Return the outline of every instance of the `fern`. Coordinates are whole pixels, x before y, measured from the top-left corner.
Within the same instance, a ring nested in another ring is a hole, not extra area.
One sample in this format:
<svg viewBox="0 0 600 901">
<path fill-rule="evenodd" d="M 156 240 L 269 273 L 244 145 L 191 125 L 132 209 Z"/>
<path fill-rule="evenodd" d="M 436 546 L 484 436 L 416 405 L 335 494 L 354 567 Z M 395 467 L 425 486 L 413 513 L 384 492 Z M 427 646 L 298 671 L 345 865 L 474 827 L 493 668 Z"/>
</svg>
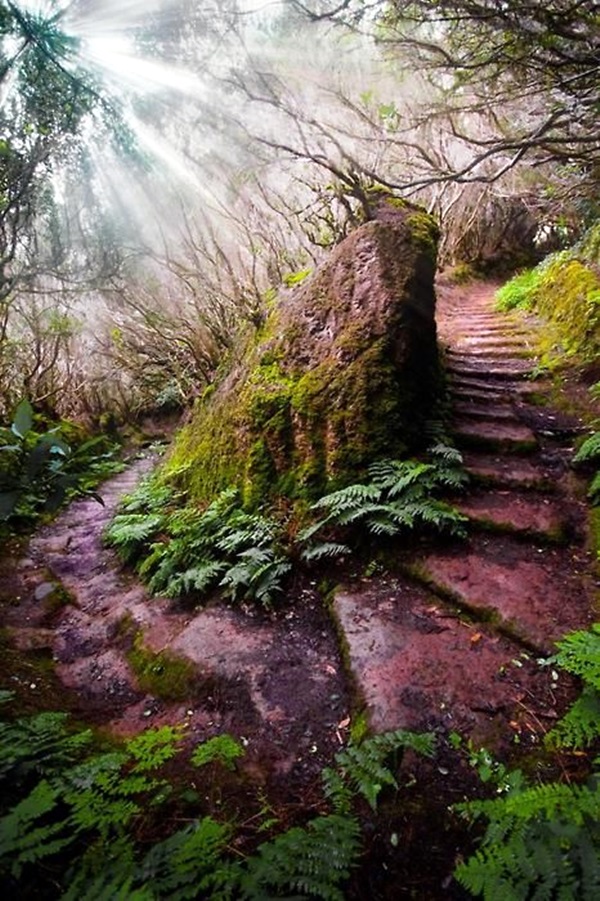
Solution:
<svg viewBox="0 0 600 901">
<path fill-rule="evenodd" d="M 573 463 L 578 464 L 592 460 L 596 460 L 600 459 L 600 432 L 595 432 L 584 441 L 573 458 Z"/>
<path fill-rule="evenodd" d="M 326 901 L 343 901 L 345 896 L 339 885 L 349 877 L 351 868 L 360 848 L 360 828 L 355 817 L 333 814 L 312 820 L 305 829 L 294 827 L 268 843 L 259 846 L 257 854 L 249 860 L 240 881 L 241 898 L 252 899 L 273 897 L 272 893 L 277 891 L 276 897 L 282 897 L 281 892 L 300 892 L 302 897 L 320 898 Z"/>
<path fill-rule="evenodd" d="M 468 890 L 487 899 L 505 898 L 594 899 L 600 895 L 600 759 L 595 761 L 596 770 L 585 785 L 570 785 L 554 782 L 541 785 L 528 785 L 521 773 L 509 774 L 502 765 L 497 767 L 498 776 L 502 779 L 502 798 L 471 801 L 455 807 L 470 820 L 484 818 L 489 822 L 480 849 L 456 870 L 456 878 Z M 555 746 L 583 748 L 600 737 L 600 624 L 594 624 L 590 630 L 572 633 L 558 643 L 558 653 L 549 661 L 581 677 L 584 683 L 584 691 L 565 716 L 547 736 L 547 742 Z M 493 774 L 496 770 L 488 765 L 487 770 Z"/>
<path fill-rule="evenodd" d="M 402 729 L 367 738 L 357 745 L 350 745 L 344 750 L 336 754 L 335 760 L 346 782 L 366 799 L 372 808 L 376 808 L 378 795 L 385 785 L 397 787 L 395 778 L 385 763 L 390 755 L 409 748 L 426 756 L 432 756 L 434 749 L 434 737 L 430 734 L 417 734 Z"/>
<path fill-rule="evenodd" d="M 67 728 L 68 718 L 66 714 L 44 712 L 28 719 L 20 719 L 15 722 L 0 722 L 0 780 L 10 779 L 12 786 L 22 783 L 25 778 L 33 774 L 40 776 L 50 776 L 68 766 L 81 756 L 82 751 L 91 743 L 92 731 L 69 732 Z"/>
<path fill-rule="evenodd" d="M 141 513 L 128 513 L 117 515 L 105 530 L 103 536 L 105 542 L 116 547 L 119 554 L 125 562 L 131 562 L 138 556 L 149 538 L 153 538 L 160 530 L 163 524 L 164 519 L 161 515 Z"/>
<path fill-rule="evenodd" d="M 201 594 L 220 589 L 231 598 L 250 597 L 268 606 L 280 590 L 291 565 L 278 547 L 280 529 L 276 523 L 258 514 L 251 514 L 241 509 L 239 494 L 235 489 L 228 489 L 220 494 L 204 511 L 187 506 L 158 515 L 152 508 L 143 512 L 125 513 L 117 515 L 105 534 L 106 540 L 116 545 L 123 557 L 130 562 L 137 561 L 137 569 L 152 593 L 173 597 L 194 593 Z M 146 507 L 151 508 L 147 485 L 141 490 Z M 132 495 L 127 504 L 139 511 L 139 506 Z"/>
<path fill-rule="evenodd" d="M 18 878 L 26 864 L 32 864 L 56 854 L 61 851 L 74 840 L 74 834 L 65 830 L 65 823 L 62 819 L 52 822 L 44 822 L 45 818 L 58 807 L 59 791 L 44 780 L 38 783 L 31 793 L 13 808 L 0 822 L 0 865 L 4 862 L 13 877 Z"/>
<path fill-rule="evenodd" d="M 350 553 L 350 549 L 347 545 L 336 542 L 325 542 L 312 547 L 304 548 L 301 552 L 301 557 L 306 563 L 325 558 L 335 558 L 344 556 Z"/>
<path fill-rule="evenodd" d="M 142 862 L 136 874 L 140 886 L 151 886 L 153 898 L 167 898 L 171 901 L 183 901 L 204 897 L 217 897 L 218 891 L 224 889 L 236 879 L 233 866 L 225 860 L 225 852 L 231 833 L 230 827 L 218 823 L 210 817 L 205 817 L 197 823 L 191 825 L 152 847 Z"/>
<path fill-rule="evenodd" d="M 483 816 L 490 821 L 481 847 L 469 860 L 459 865 L 455 872 L 456 879 L 472 893 L 490 901 L 501 898 L 576 898 L 588 901 L 597 898 L 600 890 L 600 793 L 597 779 L 592 779 L 588 786 L 570 786 L 553 783 L 543 786 L 529 787 L 489 801 L 473 801 L 457 805 L 457 809 L 470 819 Z"/>
<path fill-rule="evenodd" d="M 326 515 L 301 531 L 298 537 L 299 545 L 305 545 L 301 552 L 302 558 L 307 561 L 341 554 L 346 546 L 330 538 L 332 530 L 357 526 L 376 537 L 392 537 L 406 531 L 431 528 L 459 537 L 464 537 L 467 518 L 450 505 L 436 498 L 438 492 L 449 488 L 454 490 L 462 488 L 466 479 L 459 451 L 438 441 L 430 450 L 431 462 L 408 460 L 384 460 L 373 463 L 368 470 L 369 482 L 353 484 L 323 497 L 311 507 L 314 512 L 325 511 Z M 328 535 L 325 541 L 317 543 L 313 539 L 325 530 Z"/>
<path fill-rule="evenodd" d="M 551 662 L 555 663 L 562 668 L 580 677 L 588 685 L 600 691 L 600 623 L 595 623 L 587 630 L 577 631 L 568 635 L 557 643 L 558 653 L 551 658 Z"/>
<path fill-rule="evenodd" d="M 196 747 L 193 752 L 191 757 L 191 761 L 195 766 L 200 767 L 216 761 L 221 763 L 232 771 L 235 767 L 235 761 L 244 755 L 244 749 L 237 741 L 227 734 L 222 734 L 206 741 Z"/>
</svg>

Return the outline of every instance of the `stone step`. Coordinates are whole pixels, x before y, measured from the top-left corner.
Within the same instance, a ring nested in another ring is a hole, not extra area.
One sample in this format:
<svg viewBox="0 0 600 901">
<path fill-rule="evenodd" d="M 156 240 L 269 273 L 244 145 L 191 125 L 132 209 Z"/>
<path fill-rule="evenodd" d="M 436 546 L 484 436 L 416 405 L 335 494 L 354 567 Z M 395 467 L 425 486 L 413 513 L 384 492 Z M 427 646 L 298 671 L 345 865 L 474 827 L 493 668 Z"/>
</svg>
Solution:
<svg viewBox="0 0 600 901">
<path fill-rule="evenodd" d="M 523 377 L 529 374 L 535 368 L 535 362 L 530 356 L 526 359 L 519 357 L 512 357 L 508 358 L 504 356 L 498 357 L 491 354 L 460 353 L 456 352 L 448 355 L 447 365 L 451 372 L 458 371 L 464 371 L 501 377 L 512 377 L 516 376 Z"/>
<path fill-rule="evenodd" d="M 514 457 L 506 454 L 499 456 L 473 451 L 464 451 L 463 456 L 464 467 L 474 480 L 483 484 L 502 485 L 508 488 L 513 487 L 524 489 L 535 488 L 542 488 L 546 490 L 554 485 L 554 481 L 551 475 L 546 473 L 540 465 L 518 456 Z"/>
<path fill-rule="evenodd" d="M 548 653 L 554 650 L 554 642 L 573 629 L 586 627 L 590 620 L 588 601 L 577 573 L 579 567 L 573 557 L 577 552 L 569 548 L 537 547 L 530 543 L 524 544 L 509 536 L 485 536 L 474 536 L 467 547 L 429 553 L 415 563 L 411 571 L 430 587 L 480 618 L 493 622 L 503 632 L 515 637 L 537 652 Z"/>
<path fill-rule="evenodd" d="M 475 419 L 488 419 L 518 422 L 518 418 L 506 398 L 499 395 L 497 401 L 492 394 L 485 397 L 482 391 L 482 396 L 487 402 L 482 403 L 480 399 L 475 398 L 471 395 L 467 400 L 464 394 L 465 399 L 457 400 L 453 403 L 453 413 L 462 416 L 471 417 Z"/>
<path fill-rule="evenodd" d="M 513 360 L 517 361 L 525 359 L 532 360 L 532 351 L 526 347 L 521 343 L 508 347 L 505 345 L 481 345 L 481 344 L 464 347 L 461 341 L 456 343 L 455 350 L 448 351 L 448 362 L 451 364 L 455 359 L 461 362 L 465 361 L 466 359 L 478 361 L 482 359 L 488 359 L 496 363 L 503 361 L 509 363 Z"/>
<path fill-rule="evenodd" d="M 455 506 L 475 524 L 481 528 L 493 531 L 513 533 L 550 543 L 563 543 L 574 533 L 574 518 L 570 516 L 564 504 L 541 494 L 521 494 L 511 488 L 497 489 L 469 493 L 468 497 L 455 502 Z"/>
<path fill-rule="evenodd" d="M 528 453 L 537 448 L 537 442 L 534 434 L 528 427 L 516 422 L 502 422 L 494 420 L 476 420 L 465 418 L 458 418 L 453 422 L 451 427 L 453 435 L 459 444 L 470 448 L 483 448 L 512 453 Z"/>
<path fill-rule="evenodd" d="M 409 579 L 390 578 L 383 580 L 365 580 L 337 591 L 333 600 L 333 612 L 345 641 L 347 662 L 372 728 L 377 731 L 399 729 L 457 731 L 467 733 L 484 745 L 494 745 L 498 732 L 511 735 L 510 723 L 519 720 L 519 681 L 530 678 L 538 664 L 526 659 L 512 671 L 511 661 L 519 658 L 522 648 L 506 637 L 498 634 L 487 624 L 472 625 L 455 609 Z M 498 678 L 507 669 L 511 671 L 511 679 Z M 481 686 L 481 694 L 473 691 L 473 683 Z M 551 679 L 547 671 L 542 678 Z"/>
<path fill-rule="evenodd" d="M 536 397 L 544 387 L 537 381 L 528 380 L 516 381 L 507 379 L 483 378 L 481 373 L 469 373 L 461 374 L 448 372 L 448 381 L 450 393 L 478 391 L 483 393 L 489 398 L 490 396 L 505 397 L 510 400 L 513 395 L 521 400 L 526 401 L 528 397 Z"/>
</svg>

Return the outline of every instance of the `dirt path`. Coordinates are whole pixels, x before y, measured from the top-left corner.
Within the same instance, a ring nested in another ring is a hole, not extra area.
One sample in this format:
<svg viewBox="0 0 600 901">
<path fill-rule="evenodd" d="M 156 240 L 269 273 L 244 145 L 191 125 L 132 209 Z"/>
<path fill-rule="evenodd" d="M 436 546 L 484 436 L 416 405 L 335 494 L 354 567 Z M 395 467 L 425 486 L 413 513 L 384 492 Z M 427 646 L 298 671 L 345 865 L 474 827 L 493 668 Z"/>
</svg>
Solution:
<svg viewBox="0 0 600 901">
<path fill-rule="evenodd" d="M 453 404 L 453 433 L 473 479 L 467 494 L 457 501 L 472 523 L 469 541 L 426 543 L 408 554 L 399 549 L 397 572 L 344 584 L 334 594 L 331 613 L 326 612 L 315 583 L 294 584 L 280 611 L 272 615 L 247 608 L 214 606 L 201 610 L 185 609 L 164 599 L 150 598 L 139 583 L 121 570 L 114 554 L 102 546 L 101 535 L 118 502 L 153 463 L 144 458 L 102 487 L 105 506 L 80 499 L 31 540 L 28 556 L 19 565 L 20 603 L 8 607 L 4 621 L 19 649 L 51 651 L 60 681 L 75 693 L 81 713 L 125 735 L 151 724 L 184 722 L 197 740 L 227 729 L 248 742 L 247 766 L 259 780 L 271 775 L 314 774 L 347 737 L 351 714 L 363 705 L 374 729 L 406 728 L 457 730 L 497 749 L 514 741 L 535 744 L 560 713 L 561 686 L 549 668 L 540 668 L 535 659 L 551 651 L 555 640 L 571 629 L 585 626 L 592 620 L 593 581 L 585 544 L 585 519 L 569 465 L 578 422 L 535 402 L 546 391 L 543 382 L 532 378 L 531 335 L 519 321 L 492 311 L 492 287 L 483 285 L 462 289 L 440 287 L 438 327 L 446 351 Z M 169 670 L 168 652 L 189 667 L 182 695 L 165 701 L 132 665 L 132 650 L 143 651 L 147 671 Z M 52 600 L 58 583 L 71 595 L 71 602 L 57 610 Z"/>
</svg>

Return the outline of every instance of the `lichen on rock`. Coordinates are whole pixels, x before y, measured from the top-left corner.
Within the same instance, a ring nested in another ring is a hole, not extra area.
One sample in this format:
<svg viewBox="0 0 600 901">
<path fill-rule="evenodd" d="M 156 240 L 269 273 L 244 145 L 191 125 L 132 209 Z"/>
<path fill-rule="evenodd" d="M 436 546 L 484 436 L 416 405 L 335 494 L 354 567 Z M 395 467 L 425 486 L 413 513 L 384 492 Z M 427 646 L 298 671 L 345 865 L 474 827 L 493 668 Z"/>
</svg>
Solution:
<svg viewBox="0 0 600 901">
<path fill-rule="evenodd" d="M 237 485 L 248 507 L 314 498 L 325 491 L 357 479 L 374 459 L 397 456 L 418 444 L 435 395 L 438 378 L 434 291 L 435 251 L 438 235 L 436 223 L 427 213 L 383 195 L 373 204 L 372 217 L 343 240 L 312 276 L 290 290 L 284 290 L 262 329 L 249 340 L 244 352 L 207 397 L 198 402 L 187 425 L 180 431 L 162 474 L 187 490 L 191 499 L 204 503 L 225 487 Z"/>
</svg>

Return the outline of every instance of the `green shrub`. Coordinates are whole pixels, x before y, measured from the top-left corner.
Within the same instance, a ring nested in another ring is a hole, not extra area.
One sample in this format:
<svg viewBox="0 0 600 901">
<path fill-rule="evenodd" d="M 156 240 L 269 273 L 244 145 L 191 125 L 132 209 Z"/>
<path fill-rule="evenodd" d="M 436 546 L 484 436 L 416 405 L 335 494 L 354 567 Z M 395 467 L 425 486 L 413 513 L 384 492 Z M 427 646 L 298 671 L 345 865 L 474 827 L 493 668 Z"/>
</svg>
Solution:
<svg viewBox="0 0 600 901">
<path fill-rule="evenodd" d="M 334 539 L 341 528 L 348 533 L 359 528 L 361 532 L 377 538 L 430 529 L 464 538 L 467 518 L 450 505 L 435 496 L 448 489 L 455 490 L 464 487 L 467 477 L 462 465 L 462 457 L 456 449 L 443 443 L 438 443 L 429 448 L 428 462 L 413 460 L 385 460 L 374 463 L 368 469 L 368 481 L 351 485 L 325 496 L 311 506 L 311 510 L 320 514 L 323 510 L 326 515 L 303 530 L 298 537 L 303 546 L 303 560 L 310 561 L 326 557 L 336 557 L 350 552 L 349 546 Z M 315 536 L 321 539 L 315 543 Z"/>
<path fill-rule="evenodd" d="M 33 409 L 26 399 L 18 405 L 10 428 L 0 428 L 0 522 L 31 524 L 42 514 L 56 511 L 66 500 L 75 496 L 90 496 L 102 502 L 100 497 L 94 490 L 101 479 L 122 469 L 123 465 L 116 458 L 117 446 L 101 435 L 84 441 L 73 447 L 65 438 L 73 430 L 68 422 L 40 430 Z"/>
<path fill-rule="evenodd" d="M 224 491 L 204 511 L 186 504 L 181 496 L 174 495 L 167 488 L 149 480 L 125 501 L 105 532 L 105 541 L 117 549 L 125 561 L 133 562 L 153 593 L 174 597 L 192 594 L 202 595 L 217 589 L 232 599 L 251 598 L 268 607 L 282 588 L 284 579 L 292 565 L 281 550 L 282 533 L 277 523 L 260 515 L 244 511 L 239 493 L 235 488 Z"/>
<path fill-rule="evenodd" d="M 368 738 L 337 753 L 334 766 L 323 772 L 325 797 L 319 805 L 323 813 L 260 844 L 254 854 L 242 855 L 234 826 L 221 812 L 200 816 L 187 807 L 180 827 L 185 784 L 177 786 L 165 775 L 172 760 L 183 755 L 183 730 L 167 726 L 146 731 L 109 752 L 95 749 L 90 732 L 72 731 L 64 714 L 42 714 L 34 717 L 0 724 L 0 876 L 6 879 L 14 896 L 101 899 L 131 898 L 147 900 L 212 898 L 230 901 L 275 897 L 321 898 L 325 901 L 344 901 L 343 886 L 361 851 L 360 823 L 353 805 L 359 793 L 374 807 L 382 786 L 397 786 L 388 761 L 408 749 L 431 757 L 434 749 L 432 736 L 400 731 Z M 244 750 L 230 735 L 220 735 L 194 748 L 189 762 L 202 773 L 207 764 L 231 769 Z M 254 821 L 258 837 L 264 824 L 259 815 L 243 825 L 246 844 L 249 823 Z"/>
<path fill-rule="evenodd" d="M 507 312 L 516 309 L 530 309 L 534 306 L 536 293 L 541 276 L 537 269 L 529 269 L 518 274 L 500 288 L 495 294 L 497 309 Z"/>
<path fill-rule="evenodd" d="M 480 848 L 454 871 L 458 881 L 474 895 L 493 901 L 508 899 L 577 899 L 593 901 L 600 896 L 600 758 L 595 758 L 590 776 L 584 784 L 560 783 L 530 784 L 520 771 L 510 772 L 502 765 L 485 763 L 485 780 L 495 785 L 497 796 L 491 799 L 469 801 L 454 807 L 471 821 L 483 819 L 488 823 Z M 581 677 L 584 686 L 582 695 L 547 737 L 549 746 L 583 749 L 600 738 L 600 624 L 596 624 L 588 631 L 575 632 L 558 643 L 558 652 L 549 662 Z M 477 755 L 476 764 L 481 765 L 481 758 Z"/>
</svg>

